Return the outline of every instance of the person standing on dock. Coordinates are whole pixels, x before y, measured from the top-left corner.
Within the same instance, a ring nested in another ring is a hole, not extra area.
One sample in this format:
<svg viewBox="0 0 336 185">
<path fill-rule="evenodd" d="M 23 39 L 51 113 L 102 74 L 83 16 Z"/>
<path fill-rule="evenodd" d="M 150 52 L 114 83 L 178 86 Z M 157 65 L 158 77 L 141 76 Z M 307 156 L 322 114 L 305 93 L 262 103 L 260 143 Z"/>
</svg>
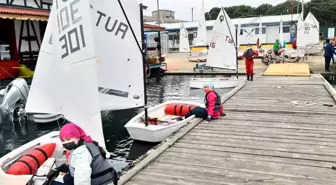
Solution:
<svg viewBox="0 0 336 185">
<path fill-rule="evenodd" d="M 254 73 L 253 69 L 254 65 L 254 61 L 253 58 L 256 54 L 253 50 L 251 46 L 252 45 L 248 45 L 248 49 L 245 51 L 243 56 L 246 60 L 245 59 L 245 64 L 246 70 L 247 80 L 252 81 L 253 81 L 253 77 Z"/>
<path fill-rule="evenodd" d="M 292 48 L 296 50 L 297 48 L 297 42 L 295 37 L 292 43 Z"/>
<path fill-rule="evenodd" d="M 224 109 L 222 104 L 220 95 L 214 90 L 214 86 L 212 83 L 208 83 L 204 85 L 204 89 L 205 93 L 206 93 L 204 102 L 205 102 L 206 109 L 208 113 L 207 121 L 209 121 L 212 119 L 217 119 L 222 116 L 225 116 Z"/>
<path fill-rule="evenodd" d="M 276 56 L 279 56 L 280 44 L 278 39 L 277 39 L 273 46 L 273 50 Z"/>
<path fill-rule="evenodd" d="M 324 44 L 324 49 L 325 65 L 325 70 L 326 72 L 330 72 L 330 64 L 332 57 L 333 59 L 334 54 L 336 54 L 335 50 L 332 44 L 331 44 L 329 39 L 327 39 L 325 45 Z"/>
</svg>

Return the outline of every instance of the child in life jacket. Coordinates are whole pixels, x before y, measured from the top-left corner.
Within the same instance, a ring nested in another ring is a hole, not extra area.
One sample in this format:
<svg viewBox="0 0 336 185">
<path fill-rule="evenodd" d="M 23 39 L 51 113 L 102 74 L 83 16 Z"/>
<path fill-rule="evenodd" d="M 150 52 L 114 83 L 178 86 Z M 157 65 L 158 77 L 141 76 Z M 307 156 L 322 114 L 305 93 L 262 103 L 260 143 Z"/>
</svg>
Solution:
<svg viewBox="0 0 336 185">
<path fill-rule="evenodd" d="M 254 61 L 253 58 L 256 54 L 253 50 L 251 46 L 252 45 L 248 45 L 248 49 L 244 52 L 244 55 L 243 55 L 246 60 L 245 61 L 246 70 L 247 80 L 249 81 L 253 81 L 253 77 L 254 73 L 253 69 L 254 65 Z"/>
<path fill-rule="evenodd" d="M 208 83 L 204 85 L 204 90 L 206 94 L 205 97 L 204 101 L 205 103 L 206 109 L 208 113 L 207 121 L 209 121 L 212 119 L 217 119 L 221 116 L 225 116 L 224 109 L 222 104 L 220 95 L 214 90 L 214 85 L 210 83 Z"/>
<path fill-rule="evenodd" d="M 65 149 L 71 152 L 68 165 L 64 164 L 56 168 L 50 172 L 47 176 L 48 179 L 52 179 L 58 176 L 60 172 L 67 173 L 63 178 L 63 182 L 51 181 L 50 185 L 108 185 L 112 184 L 117 185 L 118 180 L 118 176 L 115 170 L 110 162 L 106 158 L 106 151 L 88 136 L 86 134 L 80 127 L 73 123 L 68 123 L 63 126 L 60 131 L 60 138 Z"/>
</svg>

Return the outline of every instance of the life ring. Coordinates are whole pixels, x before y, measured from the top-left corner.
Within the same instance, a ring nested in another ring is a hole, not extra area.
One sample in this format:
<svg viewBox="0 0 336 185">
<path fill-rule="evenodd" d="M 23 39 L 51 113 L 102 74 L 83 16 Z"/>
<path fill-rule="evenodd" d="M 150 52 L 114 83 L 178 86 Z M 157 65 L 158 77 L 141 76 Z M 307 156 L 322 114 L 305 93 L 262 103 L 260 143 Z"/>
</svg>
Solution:
<svg viewBox="0 0 336 185">
<path fill-rule="evenodd" d="M 176 104 L 169 104 L 167 105 L 166 105 L 165 109 L 165 113 L 171 115 L 181 116 L 185 116 L 187 114 L 193 109 L 197 106 L 190 105 Z"/>
<path fill-rule="evenodd" d="M 48 158 L 52 157 L 56 147 L 56 143 L 51 143 L 43 145 L 37 147 L 27 154 L 22 156 L 21 158 L 11 165 L 11 167 L 7 170 L 6 174 L 17 175 L 31 175 L 36 174 L 36 173 L 38 169 Z"/>
</svg>

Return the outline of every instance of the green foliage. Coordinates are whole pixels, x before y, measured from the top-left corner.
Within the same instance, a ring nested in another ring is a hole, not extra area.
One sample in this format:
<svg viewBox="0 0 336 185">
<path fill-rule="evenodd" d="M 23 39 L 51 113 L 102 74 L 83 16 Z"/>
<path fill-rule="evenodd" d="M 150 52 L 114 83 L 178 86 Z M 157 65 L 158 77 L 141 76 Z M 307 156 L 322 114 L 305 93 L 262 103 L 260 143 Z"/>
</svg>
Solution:
<svg viewBox="0 0 336 185">
<path fill-rule="evenodd" d="M 292 0 L 288 0 L 285 2 L 274 6 L 270 4 L 263 4 L 257 7 L 253 7 L 244 5 L 228 7 L 224 8 L 227 13 L 231 18 L 256 17 L 262 15 L 262 16 L 273 15 L 288 14 L 292 13 Z M 304 4 L 304 12 L 305 16 L 310 12 L 312 12 L 319 22 L 321 26 L 325 25 L 326 26 L 336 25 L 336 0 L 312 0 Z M 221 8 L 217 7 L 213 7 L 210 11 L 206 13 L 206 20 L 215 20 L 219 13 Z M 298 10 L 298 5 L 300 14 L 302 10 L 302 4 L 296 0 L 294 2 L 294 6 L 293 11 L 295 15 Z"/>
</svg>

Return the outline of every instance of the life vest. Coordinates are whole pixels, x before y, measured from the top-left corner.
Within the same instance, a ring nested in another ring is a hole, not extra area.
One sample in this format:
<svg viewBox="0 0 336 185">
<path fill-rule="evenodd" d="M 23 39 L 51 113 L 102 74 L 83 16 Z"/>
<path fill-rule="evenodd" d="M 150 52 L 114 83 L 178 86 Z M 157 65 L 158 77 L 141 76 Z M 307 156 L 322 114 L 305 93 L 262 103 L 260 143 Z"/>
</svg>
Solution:
<svg viewBox="0 0 336 185">
<path fill-rule="evenodd" d="M 115 185 L 118 180 L 118 177 L 116 172 L 110 162 L 103 158 L 99 149 L 94 143 L 86 143 L 85 141 L 84 145 L 86 146 L 92 157 L 91 167 L 92 171 L 91 176 L 91 185 L 105 185 L 114 182 Z M 74 177 L 75 172 L 75 168 L 70 164 L 69 167 L 69 171 L 71 176 Z M 70 158 L 69 163 L 71 163 L 71 155 Z"/>
<path fill-rule="evenodd" d="M 249 50 L 246 50 L 245 54 L 246 56 L 247 61 L 248 60 L 252 60 L 253 59 L 254 51 L 252 49 L 247 49 Z"/>
<path fill-rule="evenodd" d="M 207 109 L 209 105 L 207 97 L 211 92 L 215 93 L 217 97 L 215 105 L 215 109 L 213 110 L 218 111 L 220 111 L 221 107 L 221 99 L 220 95 L 218 95 L 216 91 L 211 91 L 207 93 L 204 100 L 206 108 L 207 106 Z"/>
</svg>

